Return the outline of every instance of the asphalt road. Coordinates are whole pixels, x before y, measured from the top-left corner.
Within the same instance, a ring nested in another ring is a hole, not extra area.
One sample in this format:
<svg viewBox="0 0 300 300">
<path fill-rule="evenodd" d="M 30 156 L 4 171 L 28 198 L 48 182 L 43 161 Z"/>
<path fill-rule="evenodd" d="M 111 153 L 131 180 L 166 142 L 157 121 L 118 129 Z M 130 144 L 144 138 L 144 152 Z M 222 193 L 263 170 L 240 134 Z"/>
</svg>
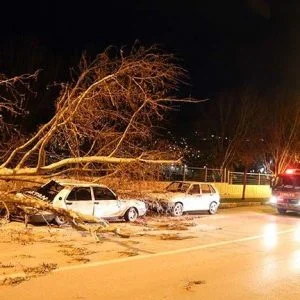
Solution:
<svg viewBox="0 0 300 300">
<path fill-rule="evenodd" d="M 205 217 L 202 221 L 208 229 L 198 232 L 200 239 L 193 243 L 181 241 L 180 248 L 175 240 L 171 242 L 177 247 L 160 250 L 155 253 L 102 262 L 95 262 L 90 264 L 71 266 L 55 270 L 52 274 L 34 279 L 14 287 L 0 287 L 0 299 L 77 299 L 165 299 L 300 299 L 300 215 L 279 216 L 272 209 L 264 207 L 248 208 L 244 207 L 219 211 L 218 215 Z"/>
</svg>

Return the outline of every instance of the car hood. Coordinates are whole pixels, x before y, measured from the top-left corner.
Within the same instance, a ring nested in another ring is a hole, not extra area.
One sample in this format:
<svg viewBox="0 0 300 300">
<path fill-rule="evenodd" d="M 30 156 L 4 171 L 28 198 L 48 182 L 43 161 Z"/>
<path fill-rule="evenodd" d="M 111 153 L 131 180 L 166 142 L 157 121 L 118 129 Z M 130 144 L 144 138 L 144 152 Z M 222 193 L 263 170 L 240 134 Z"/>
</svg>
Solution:
<svg viewBox="0 0 300 300">
<path fill-rule="evenodd" d="M 150 193 L 147 195 L 148 200 L 159 201 L 165 202 L 172 201 L 176 200 L 177 198 L 181 198 L 186 195 L 184 194 L 186 193 L 179 192 L 161 192 L 157 193 Z"/>
</svg>

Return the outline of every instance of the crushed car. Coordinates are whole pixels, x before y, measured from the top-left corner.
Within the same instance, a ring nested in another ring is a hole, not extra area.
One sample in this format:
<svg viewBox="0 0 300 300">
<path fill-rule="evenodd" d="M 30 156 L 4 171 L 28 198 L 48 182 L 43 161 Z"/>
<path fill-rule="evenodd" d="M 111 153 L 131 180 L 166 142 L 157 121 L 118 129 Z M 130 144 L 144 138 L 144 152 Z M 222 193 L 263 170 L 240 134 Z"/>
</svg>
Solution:
<svg viewBox="0 0 300 300">
<path fill-rule="evenodd" d="M 210 214 L 215 214 L 217 211 L 220 204 L 220 196 L 218 191 L 212 184 L 204 182 L 180 181 L 173 181 L 167 186 L 163 192 L 157 192 L 148 194 L 145 200 L 149 211 L 156 212 L 162 214 L 170 214 L 174 216 L 180 216 L 186 212 L 201 212 L 206 211 Z"/>
<path fill-rule="evenodd" d="M 83 214 L 105 219 L 116 218 L 122 218 L 129 222 L 133 222 L 139 217 L 145 215 L 147 209 L 145 203 L 139 200 L 134 200 L 120 199 L 116 193 L 105 185 L 99 184 L 67 181 L 51 180 L 43 185 L 34 189 L 25 189 L 18 193 L 17 192 L 17 197 L 28 196 L 51 203 L 54 207 L 68 209 Z M 50 212 L 46 213 L 30 216 L 29 222 L 37 223 L 38 222 L 54 222 L 60 225 L 65 223 L 64 217 L 57 216 Z"/>
</svg>

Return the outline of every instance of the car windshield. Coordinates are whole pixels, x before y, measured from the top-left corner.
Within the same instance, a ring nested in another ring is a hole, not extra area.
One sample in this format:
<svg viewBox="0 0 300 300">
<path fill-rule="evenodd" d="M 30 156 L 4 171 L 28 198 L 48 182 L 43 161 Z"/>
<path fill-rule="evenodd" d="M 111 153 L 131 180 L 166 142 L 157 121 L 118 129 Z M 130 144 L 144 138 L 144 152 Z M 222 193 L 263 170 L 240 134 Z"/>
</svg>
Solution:
<svg viewBox="0 0 300 300">
<path fill-rule="evenodd" d="M 291 187 L 295 188 L 300 189 L 300 176 L 282 175 L 280 175 L 276 178 L 274 187 L 276 188 L 281 187 Z"/>
<path fill-rule="evenodd" d="M 172 182 L 171 184 L 167 186 L 166 190 L 169 192 L 186 192 L 190 185 L 190 184 L 182 182 Z"/>
</svg>

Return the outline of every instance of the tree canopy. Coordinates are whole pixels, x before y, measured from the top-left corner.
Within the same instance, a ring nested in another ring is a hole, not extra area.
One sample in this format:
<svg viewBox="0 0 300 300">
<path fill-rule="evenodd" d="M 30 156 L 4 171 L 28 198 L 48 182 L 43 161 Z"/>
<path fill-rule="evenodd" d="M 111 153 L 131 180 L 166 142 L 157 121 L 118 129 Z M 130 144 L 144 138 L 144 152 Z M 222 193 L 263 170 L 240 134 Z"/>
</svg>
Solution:
<svg viewBox="0 0 300 300">
<path fill-rule="evenodd" d="M 113 47 L 108 48 L 91 60 L 83 55 L 77 68 L 72 70 L 72 78 L 70 82 L 60 84 L 60 93 L 55 102 L 55 113 L 49 121 L 41 125 L 33 135 L 20 138 L 22 131 L 17 136 L 15 127 L 6 125 L 9 144 L 15 146 L 7 149 L 2 155 L 0 169 L 0 176 L 17 175 L 51 174 L 56 171 L 68 171 L 72 168 L 84 170 L 93 169 L 96 162 L 97 168 L 116 169 L 110 166 L 131 162 L 166 163 L 175 162 L 170 151 L 166 157 L 159 151 L 149 151 L 153 142 L 153 133 L 155 128 L 164 118 L 164 114 L 171 109 L 174 102 L 200 102 L 193 99 L 178 99 L 176 94 L 180 85 L 185 83 L 187 78 L 187 72 L 177 64 L 175 57 L 171 54 L 165 53 L 155 46 L 145 48 L 137 45 L 129 50 L 125 48 L 119 50 Z M 21 102 L 22 97 L 6 98 L 2 97 L 1 108 L 8 115 L 26 111 Z M 14 80 L 29 89 L 29 81 L 38 75 L 23 75 L 9 80 L 0 82 L 4 88 L 9 88 L 12 95 L 18 91 L 18 87 L 9 84 Z"/>
</svg>

